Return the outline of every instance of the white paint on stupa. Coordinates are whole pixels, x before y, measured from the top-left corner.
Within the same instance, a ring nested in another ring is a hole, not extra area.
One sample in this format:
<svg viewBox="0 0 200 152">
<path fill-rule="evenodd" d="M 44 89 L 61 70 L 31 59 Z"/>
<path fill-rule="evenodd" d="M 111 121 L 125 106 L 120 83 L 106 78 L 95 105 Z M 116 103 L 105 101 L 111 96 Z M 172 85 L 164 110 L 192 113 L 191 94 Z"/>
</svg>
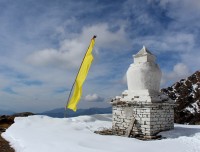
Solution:
<svg viewBox="0 0 200 152">
<path fill-rule="evenodd" d="M 160 92 L 160 86 L 161 78 L 162 74 L 160 69 L 156 62 L 156 57 L 144 46 L 136 55 L 133 55 L 134 61 L 129 67 L 127 71 L 127 83 L 128 89 L 123 92 L 121 96 L 115 97 L 111 102 L 113 109 L 113 131 L 118 135 L 125 135 L 128 129 L 132 125 L 133 125 L 132 121 L 136 119 L 134 126 L 132 130 L 132 135 L 138 134 L 150 137 L 154 136 L 160 131 L 172 129 L 174 126 L 174 101 L 169 98 L 169 97 L 165 95 Z"/>
<path fill-rule="evenodd" d="M 161 74 L 162 76 L 161 71 L 159 67 L 155 62 L 155 57 L 151 52 L 147 50 L 145 46 L 143 46 L 143 47 L 137 54 L 133 56 L 134 58 L 134 63 L 129 66 L 127 73 L 127 78 L 128 90 L 129 92 L 133 92 L 136 94 L 138 93 L 139 95 L 146 94 L 151 94 L 152 92 L 157 93 L 158 93 L 160 88 Z"/>
<path fill-rule="evenodd" d="M 160 101 L 161 98 L 164 99 L 168 98 L 165 95 L 161 95 L 159 91 L 160 91 L 160 85 L 162 73 L 157 63 L 155 62 L 156 58 L 144 45 L 143 48 L 135 55 L 133 55 L 133 62 L 129 67 L 127 71 L 127 82 L 128 90 L 123 91 L 123 95 L 126 96 L 123 100 L 130 101 L 136 96 L 140 96 L 140 101 L 144 102 L 153 102 Z M 153 100 L 150 98 L 154 98 Z"/>
</svg>

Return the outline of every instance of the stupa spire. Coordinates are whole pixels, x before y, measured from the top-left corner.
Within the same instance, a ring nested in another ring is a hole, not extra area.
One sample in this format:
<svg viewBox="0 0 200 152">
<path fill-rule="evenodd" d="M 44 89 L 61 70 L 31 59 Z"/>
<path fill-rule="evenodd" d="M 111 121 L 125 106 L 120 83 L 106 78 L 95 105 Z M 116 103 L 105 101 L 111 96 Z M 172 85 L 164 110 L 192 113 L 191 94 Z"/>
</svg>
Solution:
<svg viewBox="0 0 200 152">
<path fill-rule="evenodd" d="M 155 62 L 155 58 L 156 59 L 154 55 L 143 45 L 142 49 L 135 55 L 133 55 L 134 61 L 136 63 L 151 62 Z"/>
</svg>

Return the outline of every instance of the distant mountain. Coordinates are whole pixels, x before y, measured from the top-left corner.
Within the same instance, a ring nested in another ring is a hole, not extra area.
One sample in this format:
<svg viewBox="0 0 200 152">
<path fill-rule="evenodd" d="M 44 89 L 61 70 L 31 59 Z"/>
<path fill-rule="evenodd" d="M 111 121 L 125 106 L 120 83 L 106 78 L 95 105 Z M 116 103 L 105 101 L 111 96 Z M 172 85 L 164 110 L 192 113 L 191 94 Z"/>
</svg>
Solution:
<svg viewBox="0 0 200 152">
<path fill-rule="evenodd" d="M 86 115 L 101 114 L 105 114 L 112 113 L 112 108 L 110 107 L 106 108 L 95 108 L 83 109 L 79 109 L 75 112 L 71 111 L 73 110 L 67 109 L 67 114 L 66 112 L 67 117 L 74 117 L 82 115 Z M 39 113 L 37 114 L 44 115 L 45 115 L 53 117 L 62 118 L 64 117 L 64 113 L 65 109 L 63 108 L 57 108 L 59 109 L 55 109 L 41 113 Z"/>
<path fill-rule="evenodd" d="M 178 123 L 196 124 L 200 124 L 200 71 L 196 71 L 196 72 L 187 78 L 186 79 L 182 79 L 178 82 L 177 82 L 170 87 L 162 89 L 161 91 L 168 95 L 172 99 L 178 104 L 176 108 L 175 109 L 175 122 Z"/>
<path fill-rule="evenodd" d="M 0 115 L 11 115 L 15 113 L 15 112 L 8 110 L 6 110 L 0 109 Z"/>
</svg>

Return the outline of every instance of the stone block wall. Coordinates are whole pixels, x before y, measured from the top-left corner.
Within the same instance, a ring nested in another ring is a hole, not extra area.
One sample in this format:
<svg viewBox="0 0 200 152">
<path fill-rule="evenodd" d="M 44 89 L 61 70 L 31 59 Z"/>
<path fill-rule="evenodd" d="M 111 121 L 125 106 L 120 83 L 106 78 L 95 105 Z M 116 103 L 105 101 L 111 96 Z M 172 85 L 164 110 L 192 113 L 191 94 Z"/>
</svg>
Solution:
<svg viewBox="0 0 200 152">
<path fill-rule="evenodd" d="M 160 131 L 169 130 L 174 128 L 174 104 L 168 103 L 131 103 L 125 102 L 122 104 L 123 103 L 117 104 L 113 104 L 113 115 L 112 126 L 113 132 L 117 135 L 125 135 L 128 128 L 133 117 L 137 120 L 132 130 L 131 134 L 136 134 L 146 136 L 153 136 L 160 132 Z"/>
</svg>

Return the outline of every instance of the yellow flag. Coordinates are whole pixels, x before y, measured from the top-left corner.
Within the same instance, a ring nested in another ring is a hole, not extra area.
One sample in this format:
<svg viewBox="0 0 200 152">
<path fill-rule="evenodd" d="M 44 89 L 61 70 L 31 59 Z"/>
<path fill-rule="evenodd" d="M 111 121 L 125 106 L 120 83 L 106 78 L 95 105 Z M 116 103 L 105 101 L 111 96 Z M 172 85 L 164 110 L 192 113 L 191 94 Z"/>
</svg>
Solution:
<svg viewBox="0 0 200 152">
<path fill-rule="evenodd" d="M 93 61 L 93 57 L 92 52 L 95 42 L 95 35 L 92 39 L 87 51 L 84 58 L 81 66 L 79 72 L 75 81 L 75 85 L 73 94 L 67 106 L 67 108 L 72 109 L 70 110 L 76 111 L 77 109 L 77 105 L 82 95 L 82 86 L 86 78 L 92 62 Z"/>
</svg>

